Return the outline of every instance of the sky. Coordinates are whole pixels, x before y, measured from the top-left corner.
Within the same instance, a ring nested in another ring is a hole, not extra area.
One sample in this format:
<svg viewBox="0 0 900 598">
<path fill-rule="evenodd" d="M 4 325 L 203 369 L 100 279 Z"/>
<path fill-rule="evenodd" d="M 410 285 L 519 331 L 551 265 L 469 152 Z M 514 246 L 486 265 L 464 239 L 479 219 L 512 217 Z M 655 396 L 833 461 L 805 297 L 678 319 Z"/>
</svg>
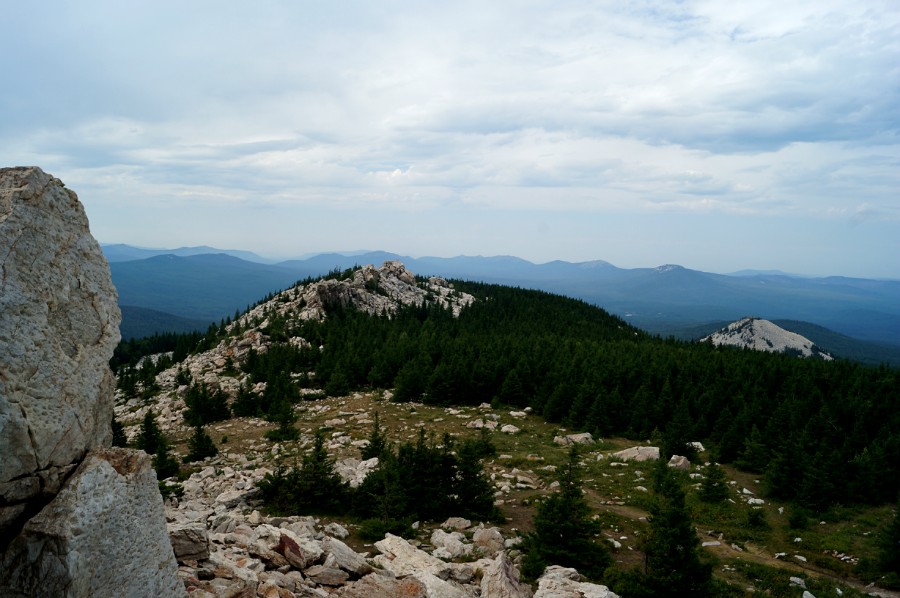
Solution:
<svg viewBox="0 0 900 598">
<path fill-rule="evenodd" d="M 336 250 L 384 250 L 412 256 L 514 255 L 536 262 L 605 260 L 627 269 L 672 263 L 713 272 L 768 268 L 802 274 L 900 278 L 900 4 L 895 0 L 607 1 L 261 1 L 48 1 L 6 3 L 0 47 L 0 165 L 38 165 L 78 193 L 99 241 L 158 248 L 201 245 L 250 250 L 275 259 Z"/>
</svg>

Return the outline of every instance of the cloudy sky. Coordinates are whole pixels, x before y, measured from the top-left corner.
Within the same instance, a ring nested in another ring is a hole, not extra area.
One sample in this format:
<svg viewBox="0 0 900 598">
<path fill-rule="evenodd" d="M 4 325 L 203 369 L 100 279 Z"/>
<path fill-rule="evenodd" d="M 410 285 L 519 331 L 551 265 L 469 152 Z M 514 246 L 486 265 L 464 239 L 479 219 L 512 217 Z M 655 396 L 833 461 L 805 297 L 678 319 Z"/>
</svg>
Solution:
<svg viewBox="0 0 900 598">
<path fill-rule="evenodd" d="M 86 206 L 94 235 L 103 242 L 159 247 L 207 244 L 281 257 L 333 250 L 382 249 L 408 255 L 516 255 L 536 262 L 604 259 L 624 268 L 674 263 L 719 273 L 754 267 L 817 275 L 835 274 L 900 278 L 900 5 L 894 0 L 611 1 L 365 2 L 48 1 L 7 3 L 0 45 L 0 164 L 37 164 L 73 188 Z"/>
</svg>

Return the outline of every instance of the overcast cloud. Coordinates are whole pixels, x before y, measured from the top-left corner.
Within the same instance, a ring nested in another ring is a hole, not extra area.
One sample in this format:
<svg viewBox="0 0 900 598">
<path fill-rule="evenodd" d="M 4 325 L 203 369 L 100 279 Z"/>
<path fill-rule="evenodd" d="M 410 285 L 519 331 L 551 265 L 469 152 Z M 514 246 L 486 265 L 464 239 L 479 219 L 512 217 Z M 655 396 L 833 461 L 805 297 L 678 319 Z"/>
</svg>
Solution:
<svg viewBox="0 0 900 598">
<path fill-rule="evenodd" d="M 670 262 L 717 272 L 759 267 L 814 274 L 900 277 L 900 6 L 894 0 L 546 2 L 107 2 L 89 1 L 17 3 L 4 7 L 5 33 L 0 39 L 0 164 L 37 164 L 78 192 L 100 241 L 159 247 L 207 244 L 285 257 L 330 250 L 379 249 L 414 255 L 511 254 L 535 261 L 605 259 L 625 268 Z"/>
</svg>

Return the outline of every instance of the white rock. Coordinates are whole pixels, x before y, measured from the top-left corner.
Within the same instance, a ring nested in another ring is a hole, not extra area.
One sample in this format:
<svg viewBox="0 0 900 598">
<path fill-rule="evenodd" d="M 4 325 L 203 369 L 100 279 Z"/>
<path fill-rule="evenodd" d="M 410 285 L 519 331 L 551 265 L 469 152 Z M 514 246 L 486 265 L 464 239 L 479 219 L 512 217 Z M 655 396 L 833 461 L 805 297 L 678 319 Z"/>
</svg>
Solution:
<svg viewBox="0 0 900 598">
<path fill-rule="evenodd" d="M 85 212 L 75 193 L 65 188 L 62 182 L 36 167 L 0 168 L 0 249 L 2 277 L 0 289 L 0 453 L 0 536 L 5 535 L 5 524 L 12 521 L 10 508 L 21 513 L 22 505 L 39 494 L 54 495 L 65 477 L 90 449 L 110 444 L 115 381 L 107 363 L 119 340 L 120 313 L 107 262 L 90 232 Z"/>
<path fill-rule="evenodd" d="M 641 462 L 654 460 L 658 460 L 660 456 L 659 449 L 658 447 L 637 446 L 613 453 L 609 456 L 626 461 L 634 461 Z"/>
<path fill-rule="evenodd" d="M 450 560 L 470 554 L 472 550 L 472 546 L 464 543 L 465 536 L 459 532 L 446 533 L 441 529 L 435 529 L 432 533 L 430 540 L 431 544 L 437 548 L 443 548 L 449 556 Z"/>
<path fill-rule="evenodd" d="M 52 501 L 27 523 L 3 555 L 0 564 L 4 588 L 10 595 L 87 597 L 94 596 L 184 596 L 184 587 L 177 576 L 177 562 L 166 530 L 163 505 L 150 459 L 144 452 L 127 449 L 99 449 L 90 452 Z"/>
</svg>

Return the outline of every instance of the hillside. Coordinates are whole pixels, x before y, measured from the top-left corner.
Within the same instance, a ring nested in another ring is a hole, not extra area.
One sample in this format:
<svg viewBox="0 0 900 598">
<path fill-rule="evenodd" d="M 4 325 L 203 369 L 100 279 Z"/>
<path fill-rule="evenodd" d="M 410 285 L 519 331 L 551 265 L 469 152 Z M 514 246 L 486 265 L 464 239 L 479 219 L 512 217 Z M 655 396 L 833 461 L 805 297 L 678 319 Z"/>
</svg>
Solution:
<svg viewBox="0 0 900 598">
<path fill-rule="evenodd" d="M 557 261 L 539 265 L 514 257 L 407 258 L 380 251 L 351 255 L 332 253 L 270 265 L 221 256 L 155 257 L 133 261 L 112 263 L 113 279 L 123 297 L 121 303 L 170 313 L 181 317 L 218 322 L 270 292 L 285 288 L 296 281 L 363 264 L 400 259 L 411 269 L 424 274 L 543 290 L 589 301 L 652 333 L 683 338 L 693 329 L 714 322 L 731 322 L 751 313 L 767 319 L 805 321 L 862 342 L 856 346 L 841 341 L 842 352 L 819 341 L 818 345 L 837 355 L 852 355 L 876 364 L 888 359 L 879 357 L 882 344 L 900 346 L 900 282 L 831 277 L 815 279 L 763 273 L 743 276 L 730 276 L 701 272 L 676 266 L 653 268 L 621 269 L 602 261 L 575 263 Z"/>
<path fill-rule="evenodd" d="M 692 452 L 687 442 L 702 441 L 706 449 L 684 475 L 685 487 L 706 476 L 705 459 L 723 461 L 734 484 L 733 506 L 704 507 L 689 493 L 698 530 L 716 530 L 708 554 L 728 563 L 720 577 L 741 585 L 756 584 L 771 595 L 790 595 L 788 576 L 800 574 L 809 587 L 827 588 L 829 574 L 841 577 L 845 593 L 871 574 L 857 567 L 860 556 L 876 553 L 872 534 L 882 527 L 900 483 L 896 408 L 900 379 L 896 371 L 655 339 L 587 303 L 539 292 L 414 276 L 399 263 L 350 270 L 273 295 L 236 319 L 208 333 L 195 351 L 177 364 L 161 359 L 156 368 L 120 369 L 119 417 L 133 438 L 146 415 L 152 413 L 183 455 L 192 431 L 185 420 L 200 409 L 199 396 L 222 397 L 239 418 L 207 425 L 222 453 L 186 484 L 185 510 L 233 491 L 245 497 L 243 508 L 235 501 L 235 523 L 263 520 L 251 512 L 263 506 L 249 489 L 274 468 L 273 456 L 304 455 L 317 428 L 328 430 L 327 450 L 351 468 L 350 477 L 365 475 L 358 452 L 370 431 L 375 408 L 395 441 L 410 441 L 421 426 L 462 442 L 486 429 L 499 454 L 486 462 L 498 504 L 511 522 L 502 529 L 507 541 L 528 528 L 536 497 L 548 493 L 564 452 L 554 440 L 578 429 L 605 441 L 588 446 L 582 460 L 591 504 L 600 510 L 620 568 L 639 563 L 644 517 L 649 506 L 644 467 L 617 464 L 611 453 L 653 439 L 663 455 Z M 788 520 L 793 512 L 820 513 L 825 526 L 793 531 Z M 340 523 L 359 533 L 359 522 L 343 518 Z M 787 535 L 803 536 L 803 546 L 793 545 Z M 215 468 L 234 473 L 232 478 L 218 478 Z M 854 504 L 854 513 L 842 511 L 838 504 Z M 782 552 L 790 555 L 790 564 L 775 557 Z M 276 440 L 299 434 L 299 441 Z"/>
</svg>

